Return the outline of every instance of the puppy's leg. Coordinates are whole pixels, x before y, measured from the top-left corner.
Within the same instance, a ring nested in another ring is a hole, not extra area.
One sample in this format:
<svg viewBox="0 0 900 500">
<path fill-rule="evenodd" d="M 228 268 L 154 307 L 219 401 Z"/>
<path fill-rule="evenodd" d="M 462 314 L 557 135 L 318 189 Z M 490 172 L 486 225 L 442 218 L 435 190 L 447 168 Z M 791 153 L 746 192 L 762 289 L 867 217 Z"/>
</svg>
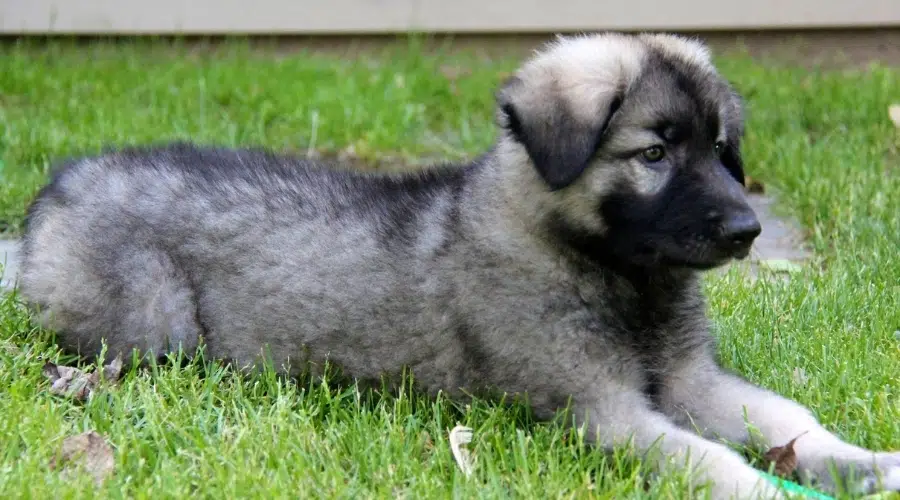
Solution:
<svg viewBox="0 0 900 500">
<path fill-rule="evenodd" d="M 586 436 L 600 446 L 607 448 L 631 444 L 657 470 L 661 471 L 671 467 L 687 467 L 691 474 L 693 484 L 699 486 L 709 481 L 712 499 L 742 498 L 783 498 L 781 492 L 765 482 L 757 470 L 750 466 L 741 456 L 722 444 L 713 442 L 679 427 L 666 416 L 652 409 L 643 394 L 636 390 L 620 387 L 618 391 L 610 390 L 611 384 L 604 384 L 604 394 L 595 397 L 590 404 L 577 403 L 573 406 L 578 425 L 585 424 Z"/>
<path fill-rule="evenodd" d="M 22 293 L 39 313 L 37 319 L 43 327 L 57 331 L 62 346 L 91 360 L 99 354 L 102 340 L 108 345 L 107 361 L 120 354 L 126 363 L 130 361 L 133 348 L 139 350 L 142 356 L 152 356 L 157 359 L 180 348 L 190 357 L 198 347 L 202 330 L 197 321 L 197 308 L 193 292 L 183 271 L 162 250 L 130 244 L 110 245 L 101 238 L 87 241 L 73 238 L 68 247 L 60 248 L 45 246 L 34 248 L 25 269 Z"/>
<path fill-rule="evenodd" d="M 683 425 L 698 429 L 709 437 L 717 436 L 735 442 L 748 442 L 753 445 L 767 447 L 783 445 L 803 433 L 794 446 L 798 459 L 798 470 L 805 480 L 812 480 L 824 488 L 835 489 L 833 471 L 849 490 L 862 493 L 900 489 L 900 453 L 873 452 L 845 442 L 822 426 L 808 409 L 793 401 L 754 385 L 720 368 L 706 351 L 692 358 L 683 359 L 666 378 L 661 398 L 662 409 Z M 757 430 L 761 436 L 750 434 L 747 423 Z M 755 438 L 761 438 L 763 442 L 751 442 Z"/>
</svg>

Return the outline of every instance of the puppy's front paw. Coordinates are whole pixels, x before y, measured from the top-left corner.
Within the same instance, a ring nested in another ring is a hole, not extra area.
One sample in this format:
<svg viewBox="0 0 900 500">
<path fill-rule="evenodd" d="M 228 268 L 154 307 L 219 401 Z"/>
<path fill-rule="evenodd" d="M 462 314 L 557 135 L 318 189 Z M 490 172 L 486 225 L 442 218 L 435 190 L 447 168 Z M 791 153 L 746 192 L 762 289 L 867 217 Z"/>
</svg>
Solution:
<svg viewBox="0 0 900 500">
<path fill-rule="evenodd" d="M 885 491 L 900 491 L 900 452 L 873 453 L 866 458 L 859 458 L 852 460 L 836 458 L 828 462 L 828 470 L 805 471 L 804 480 L 812 482 L 820 489 L 832 492 L 842 491 L 853 494 L 862 495 L 867 495 Z"/>
<path fill-rule="evenodd" d="M 872 493 L 880 491 L 900 491 L 900 452 L 884 452 L 880 453 L 876 453 L 874 461 L 875 465 L 863 479 L 864 483 L 861 485 L 866 493 Z"/>
</svg>

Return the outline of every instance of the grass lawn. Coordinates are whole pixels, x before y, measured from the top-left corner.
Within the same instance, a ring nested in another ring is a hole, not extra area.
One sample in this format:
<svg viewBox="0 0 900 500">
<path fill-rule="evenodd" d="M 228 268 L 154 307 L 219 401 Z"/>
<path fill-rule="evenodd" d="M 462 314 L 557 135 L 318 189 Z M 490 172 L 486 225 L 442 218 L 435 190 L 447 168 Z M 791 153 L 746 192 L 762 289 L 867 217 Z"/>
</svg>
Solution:
<svg viewBox="0 0 900 500">
<path fill-rule="evenodd" d="M 644 491 L 639 463 L 591 451 L 557 425 L 532 423 L 525 412 L 481 403 L 464 408 L 403 393 L 369 398 L 313 380 L 291 385 L 271 376 L 252 378 L 232 375 L 212 366 L 202 378 L 198 362 L 185 369 L 128 370 L 119 385 L 82 404 L 51 395 L 41 372 L 45 360 L 62 361 L 46 333 L 35 330 L 13 294 L 0 301 L 0 498 L 165 497 L 198 496 L 211 498 L 327 496 L 337 498 L 525 497 L 684 498 L 683 477 L 665 476 Z M 349 147 L 368 160 L 381 156 L 462 158 L 476 154 L 492 142 L 493 92 L 503 73 L 513 69 L 517 60 L 487 60 L 468 54 L 422 56 L 406 50 L 345 60 L 300 54 L 267 55 L 235 43 L 213 55 L 157 42 L 119 45 L 3 45 L 0 55 L 0 230 L 13 237 L 20 232 L 24 209 L 56 158 L 97 151 L 104 146 L 179 138 L 226 145 L 267 145 L 279 149 L 340 151 Z M 900 449 L 900 133 L 888 120 L 887 106 L 900 100 L 900 69 L 875 68 L 861 72 L 829 72 L 763 65 L 735 55 L 717 62 L 748 100 L 749 118 L 745 152 L 749 173 L 782 194 L 780 207 L 798 218 L 807 230 L 817 258 L 790 280 L 745 281 L 735 272 L 707 278 L 711 315 L 717 320 L 723 362 L 752 380 L 811 406 L 824 423 L 849 441 L 873 448 Z M 64 476 L 46 466 L 64 438 L 90 429 L 107 436 L 115 451 L 115 475 L 98 490 L 87 475 Z M 476 474 L 468 481 L 460 474 L 449 451 L 447 432 L 458 422 L 475 429 Z"/>
</svg>

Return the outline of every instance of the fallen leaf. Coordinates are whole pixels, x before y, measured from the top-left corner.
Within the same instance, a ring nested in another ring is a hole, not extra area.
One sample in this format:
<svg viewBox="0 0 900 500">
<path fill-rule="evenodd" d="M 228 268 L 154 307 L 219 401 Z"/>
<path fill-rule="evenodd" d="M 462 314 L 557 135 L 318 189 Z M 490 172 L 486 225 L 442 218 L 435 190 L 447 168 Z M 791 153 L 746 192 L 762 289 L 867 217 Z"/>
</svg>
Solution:
<svg viewBox="0 0 900 500">
<path fill-rule="evenodd" d="M 770 462 L 774 462 L 775 465 L 774 470 L 777 475 L 785 477 L 791 476 L 797 466 L 797 457 L 794 448 L 795 441 L 808 432 L 808 430 L 789 441 L 786 445 L 773 447 L 765 453 L 764 458 Z"/>
<path fill-rule="evenodd" d="M 63 442 L 59 453 L 51 459 L 49 466 L 53 471 L 59 469 L 62 473 L 69 474 L 76 473 L 80 468 L 81 472 L 90 474 L 99 487 L 114 471 L 114 460 L 112 448 L 101 435 L 93 431 L 89 431 L 84 433 L 66 438 Z"/>
<path fill-rule="evenodd" d="M 96 373 L 87 374 L 77 368 L 66 366 L 58 366 L 49 362 L 44 365 L 42 372 L 51 382 L 50 392 L 55 395 L 66 396 L 81 401 L 88 399 L 90 397 L 93 387 L 97 384 L 98 378 Z"/>
<path fill-rule="evenodd" d="M 472 71 L 468 68 L 460 67 L 461 66 L 442 65 L 439 69 L 440 73 L 447 79 L 451 81 L 454 81 L 460 78 L 460 77 L 469 75 Z"/>
<path fill-rule="evenodd" d="M 429 452 L 434 449 L 434 444 L 432 439 L 430 435 L 427 431 L 423 430 L 420 434 L 420 438 L 422 439 L 423 443 L 424 449 Z"/>
<path fill-rule="evenodd" d="M 458 466 L 467 477 L 471 475 L 473 468 L 472 459 L 469 451 L 461 446 L 471 442 L 473 434 L 471 428 L 457 425 L 450 432 L 449 438 L 452 454 Z"/>
<path fill-rule="evenodd" d="M 760 266 L 775 272 L 780 272 L 792 274 L 802 271 L 802 267 L 798 264 L 786 259 L 766 259 L 759 262 Z"/>
<path fill-rule="evenodd" d="M 77 368 L 68 366 L 60 366 L 47 361 L 41 371 L 51 384 L 50 390 L 51 394 L 72 398 L 79 401 L 84 401 L 90 398 L 100 382 L 100 371 L 87 373 Z M 102 368 L 103 378 L 108 382 L 115 382 L 120 378 L 122 369 L 122 359 L 117 356 L 112 362 Z"/>
<path fill-rule="evenodd" d="M 808 381 L 808 377 L 803 369 L 799 367 L 795 367 L 792 376 L 793 380 L 796 385 L 805 385 Z"/>
<path fill-rule="evenodd" d="M 344 148 L 339 151 L 337 155 L 337 159 L 341 161 L 358 161 L 359 159 L 355 146 L 351 144 Z"/>
<path fill-rule="evenodd" d="M 749 176 L 745 176 L 745 183 L 746 187 L 745 189 L 748 193 L 761 194 L 765 193 L 765 187 L 763 183 L 756 179 Z"/>
<path fill-rule="evenodd" d="M 117 356 L 113 361 L 103 367 L 102 371 L 104 379 L 109 382 L 114 382 L 118 381 L 121 376 L 123 366 L 123 362 L 121 356 Z"/>
<path fill-rule="evenodd" d="M 895 127 L 900 128 L 900 104 L 894 104 L 889 106 L 888 110 L 889 116 Z"/>
</svg>

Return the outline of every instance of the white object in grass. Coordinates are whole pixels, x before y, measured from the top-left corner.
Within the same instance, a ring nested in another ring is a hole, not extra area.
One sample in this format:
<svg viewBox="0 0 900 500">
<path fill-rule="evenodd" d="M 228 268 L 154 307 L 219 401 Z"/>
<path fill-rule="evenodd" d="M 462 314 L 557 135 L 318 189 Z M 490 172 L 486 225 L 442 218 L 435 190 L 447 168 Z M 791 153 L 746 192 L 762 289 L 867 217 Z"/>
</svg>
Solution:
<svg viewBox="0 0 900 500">
<path fill-rule="evenodd" d="M 888 110 L 889 116 L 895 127 L 900 128 L 900 105 L 896 104 L 892 104 L 894 105 L 889 106 Z"/>
<path fill-rule="evenodd" d="M 449 438 L 451 450 L 457 464 L 467 477 L 471 475 L 473 467 L 472 458 L 468 450 L 460 446 L 471 443 L 473 435 L 472 429 L 458 425 L 450 431 Z"/>
</svg>

